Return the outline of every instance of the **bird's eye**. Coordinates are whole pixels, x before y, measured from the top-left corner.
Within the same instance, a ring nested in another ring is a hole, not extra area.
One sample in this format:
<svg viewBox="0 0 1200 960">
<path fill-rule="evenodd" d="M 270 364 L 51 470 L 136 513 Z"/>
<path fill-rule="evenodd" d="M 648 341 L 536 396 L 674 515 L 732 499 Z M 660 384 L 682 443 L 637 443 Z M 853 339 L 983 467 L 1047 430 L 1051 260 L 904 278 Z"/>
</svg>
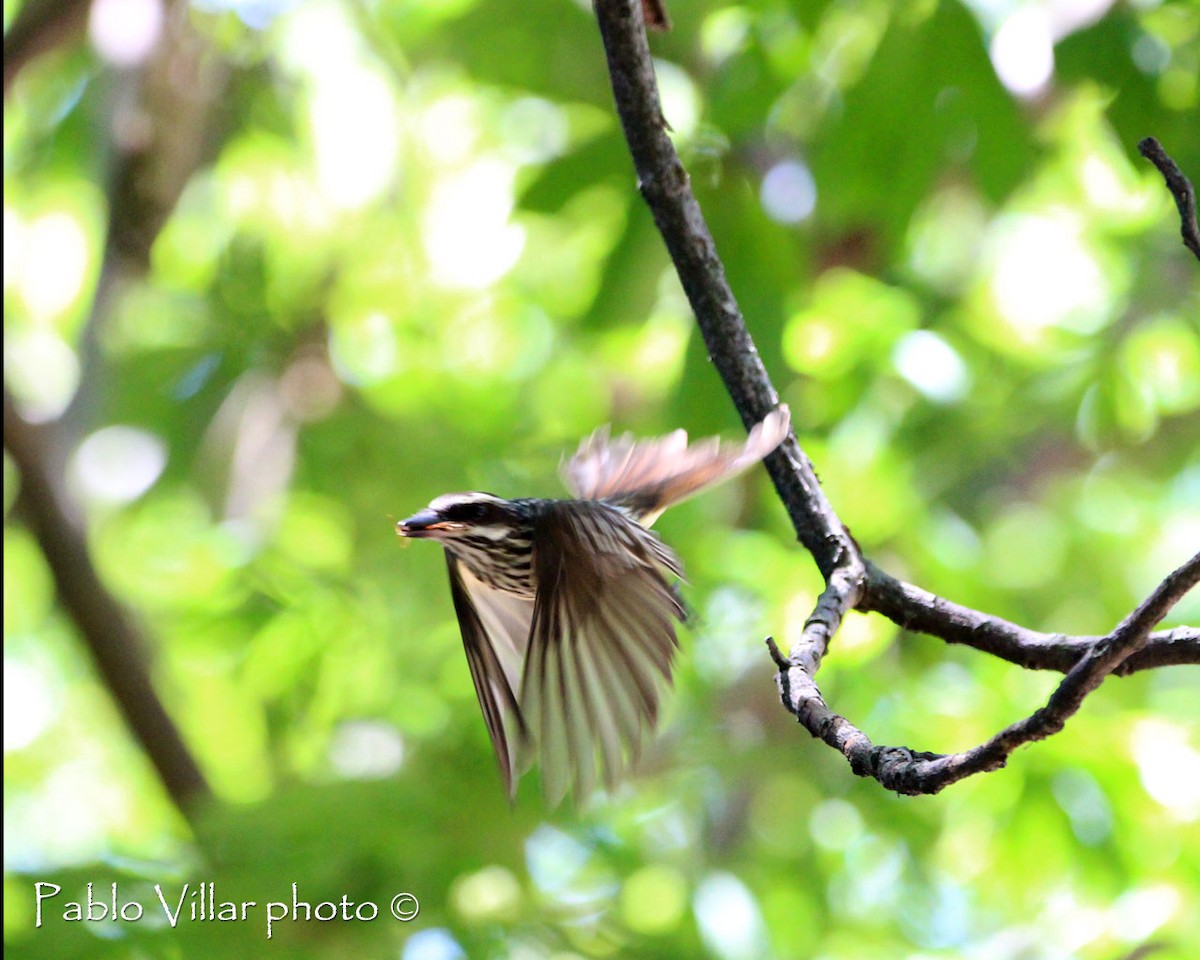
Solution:
<svg viewBox="0 0 1200 960">
<path fill-rule="evenodd" d="M 484 520 L 487 514 L 486 505 L 479 503 L 468 503 L 457 506 L 453 511 L 453 519 L 461 522 L 470 523 L 478 523 Z"/>
</svg>

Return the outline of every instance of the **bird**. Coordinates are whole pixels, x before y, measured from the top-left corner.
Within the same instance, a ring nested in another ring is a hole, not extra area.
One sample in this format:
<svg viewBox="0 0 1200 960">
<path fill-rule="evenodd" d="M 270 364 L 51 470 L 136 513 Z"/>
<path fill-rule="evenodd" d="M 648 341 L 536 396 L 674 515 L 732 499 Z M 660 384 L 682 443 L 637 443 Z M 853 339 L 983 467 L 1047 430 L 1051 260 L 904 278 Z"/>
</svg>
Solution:
<svg viewBox="0 0 1200 960">
<path fill-rule="evenodd" d="M 674 625 L 687 619 L 672 578 L 683 578 L 681 560 L 649 527 L 665 509 L 713 485 L 736 476 L 775 450 L 789 433 L 790 413 L 780 404 L 751 429 L 744 443 L 731 445 L 714 437 L 689 445 L 685 430 L 641 442 L 628 434 L 613 438 L 608 426 L 597 429 L 559 470 L 572 499 L 507 499 L 480 491 L 438 495 L 427 507 L 395 525 L 400 537 L 433 540 L 444 548 L 453 603 L 473 683 L 510 802 L 521 775 L 537 761 L 541 766 L 543 795 L 553 807 L 571 791 L 579 804 L 595 790 L 597 770 L 610 792 L 638 757 L 645 734 L 656 725 L 662 682 L 670 684 L 677 639 Z"/>
</svg>

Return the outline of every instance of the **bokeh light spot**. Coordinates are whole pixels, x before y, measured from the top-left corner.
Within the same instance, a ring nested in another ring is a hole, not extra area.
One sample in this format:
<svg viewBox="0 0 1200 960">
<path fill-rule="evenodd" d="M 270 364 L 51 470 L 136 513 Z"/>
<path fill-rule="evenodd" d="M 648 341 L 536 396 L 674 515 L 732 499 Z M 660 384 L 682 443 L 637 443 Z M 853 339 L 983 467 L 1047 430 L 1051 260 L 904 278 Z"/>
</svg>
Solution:
<svg viewBox="0 0 1200 960">
<path fill-rule="evenodd" d="M 864 830 L 861 816 L 856 808 L 845 800 L 831 799 L 818 804 L 814 807 L 810 816 L 809 828 L 814 841 L 820 847 L 826 850 L 837 851 L 844 850 L 862 836 Z"/>
<path fill-rule="evenodd" d="M 647 934 L 660 934 L 668 932 L 678 926 L 687 905 L 687 891 L 685 879 L 677 869 L 663 865 L 650 865 L 638 870 L 625 881 L 620 899 L 622 915 L 632 930 Z"/>
<path fill-rule="evenodd" d="M 694 896 L 694 910 L 701 936 L 711 951 L 723 960 L 751 960 L 765 955 L 766 940 L 763 922 L 754 896 L 741 880 L 730 873 L 712 873 L 702 881 Z"/>
<path fill-rule="evenodd" d="M 993 37 L 989 49 L 989 54 L 998 77 L 1008 90 L 1020 97 L 1031 98 L 1041 93 L 1049 83 L 1054 73 L 1054 53 L 1050 25 L 1044 11 L 1039 7 L 1030 5 L 1018 7 L 1001 25 Z"/>
<path fill-rule="evenodd" d="M 142 63 L 152 52 L 162 31 L 164 13 L 161 0 L 94 0 L 90 8 L 88 27 L 89 38 L 98 55 L 114 66 L 128 68 Z"/>
<path fill-rule="evenodd" d="M 339 774 L 349 779 L 378 779 L 394 775 L 402 765 L 404 757 L 404 740 L 392 725 L 377 721 L 357 720 L 340 724 L 334 734 L 329 750 L 330 763 Z"/>
<path fill-rule="evenodd" d="M 81 293 L 90 262 L 90 249 L 87 235 L 76 217 L 64 211 L 53 211 L 41 215 L 28 224 L 18 239 L 24 242 L 25 248 L 20 253 L 18 287 L 26 304 L 34 315 L 40 318 L 51 319 L 67 309 Z"/>
<path fill-rule="evenodd" d="M 494 864 L 456 880 L 451 890 L 451 899 L 455 909 L 462 917 L 474 922 L 492 921 L 514 918 L 519 907 L 521 896 L 520 884 L 510 870 Z"/>
<path fill-rule="evenodd" d="M 1192 822 L 1200 818 L 1200 753 L 1189 742 L 1188 734 L 1182 727 L 1161 719 L 1148 718 L 1137 722 L 1132 735 L 1132 749 L 1142 783 L 1147 792 L 1179 821 Z"/>
<path fill-rule="evenodd" d="M 780 223 L 795 224 L 807 219 L 815 209 L 817 197 L 816 183 L 809 168 L 798 160 L 789 160 L 777 164 L 770 169 L 763 180 L 760 192 L 761 201 L 768 216 Z"/>
<path fill-rule="evenodd" d="M 514 266 L 523 250 L 525 235 L 523 229 L 509 222 L 513 204 L 513 168 L 499 159 L 482 159 L 465 168 L 442 177 L 433 187 L 423 221 L 423 238 L 433 277 L 438 283 L 451 288 L 482 289 L 496 282 Z"/>
<path fill-rule="evenodd" d="M 6 652 L 4 660 L 3 688 L 4 692 L 3 721 L 3 747 L 5 752 L 22 749 L 33 743 L 53 722 L 59 710 L 58 698 L 50 684 L 46 672 Z"/>
<path fill-rule="evenodd" d="M 432 928 L 415 932 L 405 940 L 400 960 L 462 960 L 467 956 L 450 931 L 442 928 Z"/>
<path fill-rule="evenodd" d="M 1034 341 L 1047 328 L 1057 326 L 1083 333 L 1095 332 L 1107 320 L 1111 294 L 1108 282 L 1098 263 L 1083 243 L 1080 224 L 1067 213 L 1046 215 L 1020 214 L 1004 217 L 995 225 L 994 242 L 995 269 L 991 279 L 991 293 L 997 309 L 1010 328 L 1025 342 Z"/>
<path fill-rule="evenodd" d="M 926 397 L 940 403 L 951 403 L 962 398 L 970 387 L 970 375 L 958 352 L 936 333 L 926 330 L 917 330 L 902 336 L 893 351 L 893 361 L 900 375 Z"/>
<path fill-rule="evenodd" d="M 129 426 L 115 425 L 100 429 L 88 436 L 77 449 L 72 464 L 72 475 L 87 495 L 103 502 L 122 503 L 136 499 L 148 490 L 160 476 L 167 462 L 167 447 L 159 437 L 147 431 Z"/>
</svg>

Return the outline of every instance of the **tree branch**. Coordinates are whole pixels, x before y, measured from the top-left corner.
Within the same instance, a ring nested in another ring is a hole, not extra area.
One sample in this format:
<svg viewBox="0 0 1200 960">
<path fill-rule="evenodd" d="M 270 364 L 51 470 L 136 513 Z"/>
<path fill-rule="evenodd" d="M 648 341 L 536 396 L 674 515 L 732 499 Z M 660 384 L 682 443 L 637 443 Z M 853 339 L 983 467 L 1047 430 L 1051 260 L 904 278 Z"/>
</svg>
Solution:
<svg viewBox="0 0 1200 960">
<path fill-rule="evenodd" d="M 955 604 L 896 579 L 868 562 L 824 495 L 811 463 L 792 435 L 765 463 L 801 543 L 809 550 L 826 581 L 826 588 L 787 658 L 769 637 L 766 643 L 779 669 L 776 679 L 782 702 L 812 734 L 844 754 L 856 774 L 873 777 L 897 793 L 933 793 L 964 777 L 1002 766 L 1015 747 L 1056 733 L 1105 676 L 1172 664 L 1200 662 L 1200 631 L 1186 627 L 1151 635 L 1150 630 L 1200 577 L 1200 554 L 1169 576 L 1135 612 L 1105 638 L 1042 634 Z M 877 747 L 853 724 L 827 707 L 814 676 L 847 610 L 855 608 L 882 613 L 900 625 L 974 647 L 1032 669 L 1054 669 L 1066 674 L 1047 705 L 977 748 L 960 754 L 942 755 L 895 747 Z M 712 361 L 745 424 L 750 427 L 778 404 L 778 396 L 748 331 L 685 170 L 667 134 L 639 4 L 634 0 L 596 0 L 595 6 L 617 108 L 643 196 L 664 239 Z M 1168 177 L 1182 212 L 1186 208 Z"/>
<path fill-rule="evenodd" d="M 162 33 L 152 54 L 140 68 L 116 79 L 123 93 L 109 99 L 105 128 L 109 138 L 102 145 L 108 160 L 107 208 L 109 213 L 103 259 L 92 306 L 79 339 L 80 382 L 63 418 L 65 437 L 76 438 L 92 426 L 106 388 L 107 367 L 100 348 L 112 310 L 125 288 L 141 279 L 149 267 L 151 249 L 193 175 L 212 155 L 230 73 L 227 63 L 217 56 L 191 23 L 189 5 L 178 0 L 166 0 Z"/>
<path fill-rule="evenodd" d="M 210 792 L 204 777 L 155 691 L 144 653 L 147 643 L 131 615 L 103 584 L 90 561 L 84 531 L 59 484 L 46 469 L 54 439 L 48 435 L 54 428 L 26 423 L 19 415 L 6 387 L 4 393 L 4 445 L 20 472 L 20 491 L 16 506 L 39 543 L 53 577 L 60 601 L 70 616 L 129 727 L 145 751 L 176 806 L 187 817 Z"/>
<path fill-rule="evenodd" d="M 1196 197 L 1192 184 L 1155 138 L 1147 137 L 1138 143 L 1138 151 L 1155 166 L 1163 176 L 1177 206 L 1181 222 L 1181 234 L 1184 244 L 1200 260 L 1200 226 L 1197 221 Z"/>
<path fill-rule="evenodd" d="M 111 162 L 107 204 L 109 219 L 99 282 L 77 347 L 82 375 L 72 403 L 55 424 L 35 426 L 22 420 L 6 385 L 4 393 L 4 443 L 21 473 L 19 508 L 43 551 L 62 603 L 92 655 L 100 675 L 177 807 L 186 815 L 210 793 L 202 773 L 156 693 L 145 657 L 146 641 L 132 614 L 107 590 L 90 561 L 83 520 L 61 486 L 62 466 L 80 435 L 102 411 L 103 352 L 99 348 L 112 308 L 125 284 L 140 278 L 148 266 L 151 246 L 173 210 L 187 182 L 206 157 L 213 121 L 220 106 L 228 70 L 190 25 L 187 5 L 171 1 L 166 6 L 162 34 L 154 51 L 140 68 L 117 77 L 122 93 L 109 99 L 104 147 Z M 6 85 L 25 54 L 10 69 L 10 44 L 35 52 L 34 33 L 61 39 L 56 31 L 86 19 L 87 5 L 65 0 L 35 0 L 29 11 L 30 40 L 10 33 L 5 42 Z"/>
<path fill-rule="evenodd" d="M 1150 630 L 1200 579 L 1200 556 L 1199 552 L 1166 578 L 1144 602 L 1111 633 L 1093 647 L 1064 678 L 1044 706 L 1028 717 L 1009 726 L 978 747 L 961 753 L 939 756 L 925 754 L 908 758 L 895 754 L 880 758 L 879 780 L 901 793 L 935 793 L 948 785 L 975 773 L 994 770 L 1004 766 L 1008 757 L 1018 746 L 1045 738 L 1060 731 L 1067 720 L 1077 712 L 1086 696 L 1097 688 L 1126 659 L 1144 646 Z"/>
<path fill-rule="evenodd" d="M 868 561 L 866 589 L 857 609 L 863 612 L 877 611 L 903 628 L 937 637 L 949 643 L 969 646 L 1027 669 L 1067 672 L 1104 637 L 1097 636 L 1071 636 L 1035 631 L 957 604 L 893 577 Z M 1200 628 L 1178 627 L 1172 630 L 1151 633 L 1144 647 L 1124 661 L 1115 672 L 1120 676 L 1163 666 L 1200 663 Z"/>
<path fill-rule="evenodd" d="M 627 0 L 597 0 L 595 6 L 606 51 L 617 108 L 637 173 L 639 186 L 669 251 L 713 362 L 747 428 L 779 404 L 779 398 L 747 329 L 686 172 L 668 136 L 639 5 Z M 844 556 L 858 554 L 858 549 L 826 499 L 810 462 L 793 436 L 764 461 L 803 545 L 813 556 L 824 577 L 829 578 Z"/>
<path fill-rule="evenodd" d="M 828 709 L 812 677 L 820 657 L 802 660 L 796 652 L 785 662 L 769 642 L 780 671 L 777 678 L 783 703 L 813 735 L 843 753 L 857 775 L 874 777 L 885 787 L 903 795 L 933 794 L 970 775 L 1000 769 L 1017 747 L 1056 734 L 1079 709 L 1085 697 L 1148 643 L 1151 628 L 1200 580 L 1200 552 L 1166 578 L 1144 602 L 1111 633 L 1097 641 L 1071 669 L 1043 707 L 1001 731 L 983 744 L 964 752 L 946 755 L 915 751 L 905 747 L 877 747 L 849 721 Z M 807 645 L 814 648 L 822 642 L 818 636 Z"/>
<path fill-rule="evenodd" d="M 779 670 L 776 680 L 782 702 L 813 735 L 849 758 L 854 773 L 868 775 L 864 751 L 869 753 L 871 741 L 847 719 L 833 712 L 826 703 L 814 678 L 821 661 L 846 612 L 854 607 L 860 595 L 863 580 L 860 560 L 858 564 L 849 563 L 835 572 L 828 582 L 788 658 L 784 658 L 770 637 L 766 642 Z"/>
<path fill-rule="evenodd" d="M 642 0 L 643 19 L 647 27 L 653 29 L 661 31 L 667 31 L 671 29 L 671 21 L 663 0 Z"/>
<path fill-rule="evenodd" d="M 29 0 L 21 8 L 5 35 L 3 46 L 3 72 L 4 94 L 7 98 L 13 81 L 27 63 L 38 56 L 82 32 L 86 24 L 90 5 L 86 0 Z"/>
</svg>

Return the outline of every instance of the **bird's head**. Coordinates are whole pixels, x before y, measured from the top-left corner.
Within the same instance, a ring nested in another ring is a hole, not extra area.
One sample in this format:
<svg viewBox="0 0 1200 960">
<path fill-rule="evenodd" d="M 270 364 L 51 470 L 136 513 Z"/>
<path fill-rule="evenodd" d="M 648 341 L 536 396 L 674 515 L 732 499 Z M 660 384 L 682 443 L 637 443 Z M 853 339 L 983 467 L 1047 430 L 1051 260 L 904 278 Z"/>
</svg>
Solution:
<svg viewBox="0 0 1200 960">
<path fill-rule="evenodd" d="M 467 537 L 500 540 L 510 535 L 521 519 L 513 503 L 487 493 L 467 492 L 442 495 L 434 499 L 427 508 L 396 524 L 397 534 L 406 537 L 438 540 L 448 545 Z"/>
</svg>

